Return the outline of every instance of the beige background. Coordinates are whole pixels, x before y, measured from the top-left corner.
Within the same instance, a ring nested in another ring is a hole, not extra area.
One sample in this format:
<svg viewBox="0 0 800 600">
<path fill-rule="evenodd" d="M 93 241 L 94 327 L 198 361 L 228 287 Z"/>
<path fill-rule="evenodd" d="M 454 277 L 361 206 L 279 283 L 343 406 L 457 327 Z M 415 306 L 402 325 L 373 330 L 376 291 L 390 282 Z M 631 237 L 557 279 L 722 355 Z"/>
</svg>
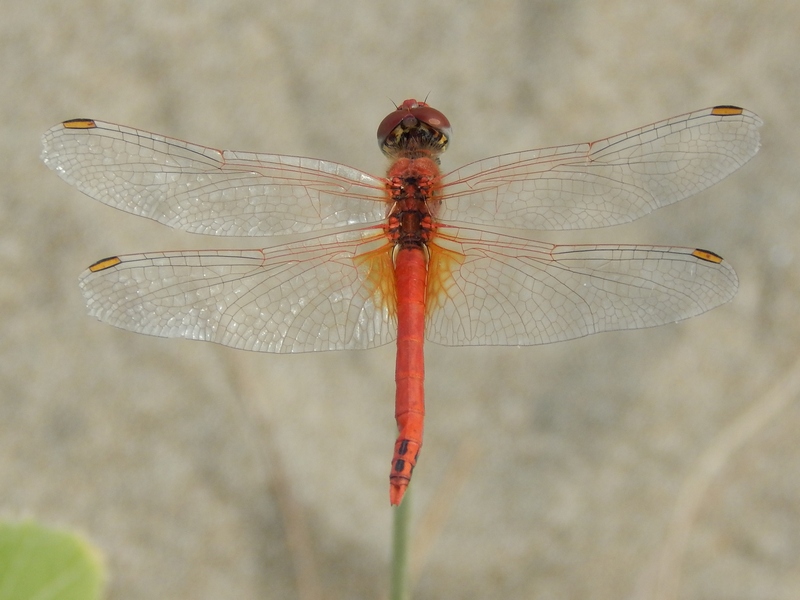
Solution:
<svg viewBox="0 0 800 600">
<path fill-rule="evenodd" d="M 628 226 L 546 238 L 692 245 L 716 250 L 736 266 L 742 286 L 734 302 L 682 325 L 596 336 L 564 344 L 533 348 L 428 348 L 428 414 L 425 448 L 415 475 L 414 598 L 663 598 L 790 599 L 800 591 L 800 485 L 798 329 L 799 188 L 800 8 L 793 2 L 421 2 L 237 1 L 43 2 L 9 1 L 1 22 L 0 253 L 0 516 L 28 516 L 80 529 L 107 555 L 112 599 L 382 598 L 386 596 L 391 517 L 387 478 L 393 439 L 393 350 L 294 356 L 254 355 L 205 344 L 144 337 L 113 329 L 86 317 L 75 278 L 86 265 L 108 254 L 223 245 L 223 241 L 184 234 L 102 206 L 68 187 L 38 161 L 40 134 L 52 125 L 73 116 L 102 118 L 222 148 L 301 154 L 340 161 L 378 173 L 385 169 L 373 132 L 394 101 L 425 96 L 451 119 L 455 138 L 444 168 L 502 152 L 599 138 L 690 110 L 724 102 L 747 106 L 765 118 L 762 151 L 751 164 L 707 192 Z"/>
</svg>

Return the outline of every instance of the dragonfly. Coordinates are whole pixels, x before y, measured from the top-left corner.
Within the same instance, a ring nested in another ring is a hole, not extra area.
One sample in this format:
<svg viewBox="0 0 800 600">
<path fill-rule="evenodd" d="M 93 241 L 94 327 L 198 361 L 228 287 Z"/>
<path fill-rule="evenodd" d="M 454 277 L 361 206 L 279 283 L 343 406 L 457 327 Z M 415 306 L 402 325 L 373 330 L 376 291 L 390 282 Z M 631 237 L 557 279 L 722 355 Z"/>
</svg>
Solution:
<svg viewBox="0 0 800 600">
<path fill-rule="evenodd" d="M 385 176 L 376 176 L 340 163 L 306 157 L 220 150 L 86 117 L 63 122 L 44 133 L 42 160 L 64 180 L 103 204 L 191 233 L 241 237 L 291 236 L 288 241 L 254 249 L 173 251 L 113 256 L 94 262 L 78 281 L 90 315 L 119 328 L 150 335 L 210 341 L 239 349 L 276 353 L 366 349 L 397 341 L 395 415 L 398 431 L 390 470 L 390 504 L 400 505 L 422 446 L 424 411 L 424 341 L 447 346 L 494 345 L 525 346 L 563 341 L 605 331 L 643 328 L 676 322 L 702 313 L 731 300 L 739 285 L 734 269 L 716 253 L 699 248 L 641 245 L 561 245 L 532 240 L 526 232 L 596 228 L 626 223 L 706 189 L 746 163 L 758 151 L 761 118 L 744 108 L 722 105 L 691 112 L 593 142 L 529 150 L 485 158 L 443 174 L 439 156 L 448 147 L 453 131 L 446 116 L 425 102 L 408 99 L 397 106 L 377 127 L 378 144 L 390 162 Z"/>
</svg>

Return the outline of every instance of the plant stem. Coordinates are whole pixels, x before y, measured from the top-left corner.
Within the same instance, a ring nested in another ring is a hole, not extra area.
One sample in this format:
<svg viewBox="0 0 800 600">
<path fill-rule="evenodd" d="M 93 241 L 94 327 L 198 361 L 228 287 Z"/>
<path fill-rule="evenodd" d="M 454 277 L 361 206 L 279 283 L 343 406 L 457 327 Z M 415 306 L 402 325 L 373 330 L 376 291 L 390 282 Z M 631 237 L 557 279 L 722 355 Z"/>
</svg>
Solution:
<svg viewBox="0 0 800 600">
<path fill-rule="evenodd" d="M 410 594 L 408 576 L 408 542 L 411 508 L 411 490 L 409 486 L 400 505 L 394 509 L 393 528 L 392 559 L 391 584 L 390 596 L 391 600 L 409 600 Z"/>
</svg>

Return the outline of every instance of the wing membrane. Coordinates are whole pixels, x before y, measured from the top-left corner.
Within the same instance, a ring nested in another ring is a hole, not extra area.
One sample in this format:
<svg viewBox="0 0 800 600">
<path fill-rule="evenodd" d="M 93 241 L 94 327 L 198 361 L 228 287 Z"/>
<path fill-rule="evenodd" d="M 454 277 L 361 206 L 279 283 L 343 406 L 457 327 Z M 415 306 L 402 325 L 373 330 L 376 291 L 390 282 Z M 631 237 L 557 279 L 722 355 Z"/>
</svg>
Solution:
<svg viewBox="0 0 800 600">
<path fill-rule="evenodd" d="M 714 107 L 679 116 L 595 142 L 547 148 L 497 156 L 469 164 L 443 177 L 442 204 L 438 215 L 441 221 L 536 230 L 560 230 L 603 227 L 632 221 L 658 208 L 671 204 L 709 187 L 746 163 L 758 150 L 761 119 L 752 112 L 734 107 Z"/>
<path fill-rule="evenodd" d="M 609 245 L 554 245 L 469 229 L 441 228 L 434 243 L 433 256 L 440 250 L 461 257 L 460 265 L 451 271 L 449 282 L 440 286 L 444 297 L 433 298 L 427 324 L 427 340 L 444 345 L 533 345 L 567 340 L 605 331 L 651 327 L 681 320 L 700 314 L 732 299 L 739 284 L 732 267 L 715 254 L 690 248 L 657 246 Z"/>
<path fill-rule="evenodd" d="M 90 314 L 113 325 L 145 334 L 212 341 L 232 347 L 267 352 L 293 352 L 368 348 L 384 344 L 396 338 L 394 274 L 383 223 L 388 209 L 386 180 L 339 164 L 307 158 L 217 150 L 101 121 L 74 120 L 52 128 L 43 138 L 45 163 L 67 181 L 101 202 L 190 232 L 234 236 L 261 236 L 360 226 L 365 228 L 264 249 L 163 252 L 113 257 L 98 262 L 82 274 L 80 283 Z M 738 284 L 734 270 L 714 253 L 690 248 L 618 245 L 554 245 L 453 225 L 453 221 L 498 227 L 552 230 L 607 226 L 627 222 L 707 188 L 747 162 L 758 151 L 760 118 L 752 112 L 734 107 L 716 107 L 682 115 L 593 143 L 548 148 L 492 157 L 469 165 L 442 177 L 437 231 L 430 245 L 427 338 L 443 345 L 533 345 L 565 340 L 604 331 L 655 326 L 695 316 L 732 299 Z"/>
<path fill-rule="evenodd" d="M 269 249 L 158 252 L 114 257 L 100 261 L 81 274 L 80 285 L 90 315 L 117 327 L 150 335 L 211 341 L 235 348 L 278 353 L 371 348 L 394 340 L 396 329 L 391 303 L 379 302 L 380 296 L 364 282 L 369 280 L 360 270 L 358 257 L 385 243 L 382 237 L 358 232 L 333 236 L 326 236 Z"/>
<path fill-rule="evenodd" d="M 91 197 L 113 207 L 158 221 L 169 226 L 195 233 L 231 236 L 262 236 L 310 232 L 330 228 L 377 223 L 385 219 L 387 207 L 384 180 L 342 164 L 300 157 L 217 150 L 127 127 L 93 120 L 82 119 L 65 122 L 50 129 L 43 137 L 42 160 L 63 179 Z"/>
</svg>

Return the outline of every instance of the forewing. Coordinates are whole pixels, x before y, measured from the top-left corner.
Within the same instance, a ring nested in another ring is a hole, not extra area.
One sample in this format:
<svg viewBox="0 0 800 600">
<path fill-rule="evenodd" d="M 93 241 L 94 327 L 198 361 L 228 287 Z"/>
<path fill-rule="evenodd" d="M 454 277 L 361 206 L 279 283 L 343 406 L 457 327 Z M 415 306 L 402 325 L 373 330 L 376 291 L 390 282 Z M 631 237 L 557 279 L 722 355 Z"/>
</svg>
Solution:
<svg viewBox="0 0 800 600">
<path fill-rule="evenodd" d="M 465 166 L 444 176 L 442 182 L 442 204 L 438 215 L 441 221 L 537 230 L 560 230 L 601 227 L 632 221 L 658 208 L 671 204 L 709 187 L 746 163 L 758 151 L 761 120 L 755 113 L 740 108 L 719 106 L 682 115 L 595 142 L 540 149 L 492 157 Z"/>
<path fill-rule="evenodd" d="M 113 257 L 99 261 L 80 276 L 80 285 L 90 315 L 117 327 L 149 335 L 211 341 L 239 349 L 280 353 L 371 348 L 394 340 L 396 332 L 393 304 L 382 297 L 376 273 L 369 274 L 368 267 L 387 261 L 390 254 L 383 237 L 352 233 L 328 236 L 268 249 L 157 252 Z M 359 258 L 371 250 L 382 258 L 385 254 L 374 249 L 386 246 L 385 259 L 366 261 Z"/>
<path fill-rule="evenodd" d="M 194 233 L 233 236 L 262 236 L 309 232 L 352 225 L 377 223 L 385 219 L 387 208 L 384 180 L 344 165 L 310 158 L 217 150 L 127 127 L 88 119 L 77 119 L 54 126 L 43 137 L 42 160 L 63 179 L 89 196 L 110 206 Z"/>
<path fill-rule="evenodd" d="M 441 228 L 431 248 L 432 264 L 445 263 L 447 267 L 438 270 L 440 279 L 429 284 L 427 340 L 444 345 L 535 345 L 577 338 L 598 332 L 649 327 L 674 322 L 700 314 L 730 300 L 739 285 L 733 269 L 714 253 L 697 249 L 660 246 L 604 245 L 554 245 L 467 229 Z"/>
</svg>

